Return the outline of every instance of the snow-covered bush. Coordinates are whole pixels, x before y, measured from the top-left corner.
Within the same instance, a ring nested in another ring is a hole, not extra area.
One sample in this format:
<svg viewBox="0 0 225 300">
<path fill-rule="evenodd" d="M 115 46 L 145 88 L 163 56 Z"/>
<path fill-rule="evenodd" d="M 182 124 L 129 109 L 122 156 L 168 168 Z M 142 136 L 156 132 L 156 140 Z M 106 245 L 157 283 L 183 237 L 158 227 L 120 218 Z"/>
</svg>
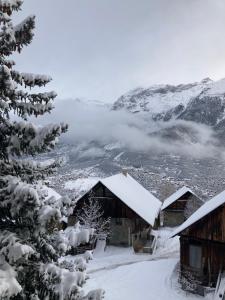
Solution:
<svg viewBox="0 0 225 300">
<path fill-rule="evenodd" d="M 101 299 L 99 292 L 94 292 L 93 296 L 85 296 L 81 289 L 87 275 L 81 271 L 73 270 L 60 266 L 58 259 L 60 253 L 65 251 L 68 241 L 75 245 L 88 240 L 89 232 L 85 232 L 69 236 L 68 240 L 64 240 L 57 231 L 57 226 L 70 204 L 68 199 L 57 200 L 51 197 L 46 198 L 42 184 L 46 177 L 54 172 L 58 166 L 58 162 L 42 163 L 35 162 L 28 157 L 51 150 L 56 145 L 59 136 L 67 130 L 67 124 L 51 124 L 43 127 L 35 125 L 29 122 L 29 117 L 33 116 L 37 117 L 51 111 L 53 107 L 52 103 L 56 96 L 56 92 L 33 92 L 32 87 L 43 87 L 51 80 L 49 76 L 18 72 L 15 68 L 15 62 L 7 58 L 15 52 L 21 52 L 23 48 L 31 43 L 33 36 L 33 30 L 35 26 L 35 16 L 30 16 L 16 26 L 12 22 L 11 16 L 13 12 L 20 10 L 23 0 L 0 0 L 0 299 L 54 300 L 91 299 Z M 61 242 L 60 247 L 55 247 L 56 235 Z M 83 270 L 85 266 L 80 263 L 79 269 Z M 12 120 L 13 113 L 18 117 Z M 54 238 L 49 234 L 54 232 Z"/>
<path fill-rule="evenodd" d="M 93 251 L 87 250 L 84 254 L 83 256 L 86 261 L 87 262 L 93 259 Z"/>
<path fill-rule="evenodd" d="M 94 291 L 90 291 L 86 297 L 84 297 L 84 300 L 100 300 L 104 298 L 105 292 L 104 290 L 100 289 Z"/>
<path fill-rule="evenodd" d="M 71 226 L 67 227 L 64 231 L 62 230 L 58 232 L 57 232 L 52 236 L 55 246 L 61 254 L 61 255 L 65 255 L 71 248 L 75 248 L 83 244 L 89 243 L 93 237 L 95 231 L 91 228 L 85 228 L 78 222 L 75 226 Z"/>
</svg>

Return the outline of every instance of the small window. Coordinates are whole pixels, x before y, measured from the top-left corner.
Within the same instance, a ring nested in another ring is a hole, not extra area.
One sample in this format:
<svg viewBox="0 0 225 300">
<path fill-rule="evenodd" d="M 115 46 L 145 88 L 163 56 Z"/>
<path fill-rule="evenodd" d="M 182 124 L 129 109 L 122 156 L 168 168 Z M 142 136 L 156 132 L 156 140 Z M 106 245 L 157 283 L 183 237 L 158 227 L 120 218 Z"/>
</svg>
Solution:
<svg viewBox="0 0 225 300">
<path fill-rule="evenodd" d="M 201 246 L 195 245 L 190 245 L 189 248 L 189 266 L 197 269 L 201 269 L 202 265 L 202 250 Z"/>
</svg>

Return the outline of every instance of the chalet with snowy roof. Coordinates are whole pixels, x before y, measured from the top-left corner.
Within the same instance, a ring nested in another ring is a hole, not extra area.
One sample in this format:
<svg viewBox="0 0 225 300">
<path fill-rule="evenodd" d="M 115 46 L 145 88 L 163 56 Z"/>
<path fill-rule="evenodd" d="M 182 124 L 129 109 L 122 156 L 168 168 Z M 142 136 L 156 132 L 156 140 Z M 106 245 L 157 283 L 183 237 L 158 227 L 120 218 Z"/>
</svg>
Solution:
<svg viewBox="0 0 225 300">
<path fill-rule="evenodd" d="M 192 283 L 196 282 L 196 290 L 200 290 L 199 287 L 211 286 L 215 287 L 218 279 L 223 272 L 225 272 L 225 190 L 204 204 L 180 226 L 174 231 L 173 236 L 180 235 L 180 258 L 181 278 L 181 282 L 185 282 L 191 279 Z"/>
<path fill-rule="evenodd" d="M 151 234 L 151 230 L 156 224 L 160 210 L 161 202 L 126 172 L 125 172 L 100 180 L 83 196 L 78 200 L 74 214 L 84 205 L 85 201 L 87 201 L 91 192 L 93 198 L 100 203 L 104 211 L 104 217 L 111 217 L 111 225 L 110 223 L 111 231 L 108 243 L 115 245 L 134 246 L 136 251 L 148 252 L 148 245 L 153 246 L 152 242 L 154 238 Z"/>
<path fill-rule="evenodd" d="M 183 223 L 187 218 L 189 216 L 198 208 L 202 205 L 202 200 L 195 195 L 189 188 L 184 186 L 170 196 L 166 199 L 165 199 L 161 208 L 160 219 L 160 225 L 163 226 L 167 226 L 172 227 L 177 226 Z"/>
</svg>

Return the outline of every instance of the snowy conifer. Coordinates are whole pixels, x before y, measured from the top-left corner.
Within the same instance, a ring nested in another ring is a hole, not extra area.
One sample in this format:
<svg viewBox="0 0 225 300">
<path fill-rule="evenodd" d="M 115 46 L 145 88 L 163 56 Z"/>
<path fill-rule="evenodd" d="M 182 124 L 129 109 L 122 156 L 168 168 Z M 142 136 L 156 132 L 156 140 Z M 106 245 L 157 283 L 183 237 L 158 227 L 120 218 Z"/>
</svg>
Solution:
<svg viewBox="0 0 225 300">
<path fill-rule="evenodd" d="M 47 164 L 34 162 L 24 158 L 51 150 L 55 145 L 60 134 L 67 130 L 67 126 L 63 124 L 38 127 L 28 121 L 30 116 L 38 116 L 51 111 L 53 107 L 52 102 L 56 96 L 56 92 L 32 93 L 32 88 L 36 86 L 43 87 L 52 79 L 48 76 L 23 73 L 18 72 L 15 68 L 15 62 L 7 58 L 15 52 L 21 52 L 23 48 L 31 43 L 33 36 L 33 30 L 35 26 L 35 16 L 30 16 L 18 25 L 14 25 L 11 18 L 12 13 L 21 9 L 22 0 L 0 0 L 0 279 L 0 299 L 68 299 L 101 299 L 102 291 L 92 292 L 86 296 L 80 291 L 85 279 L 85 274 L 79 272 L 61 268 L 56 262 L 58 255 L 57 248 L 52 246 L 49 230 L 60 220 L 61 215 L 62 201 L 52 205 L 52 201 L 46 200 L 41 182 L 45 177 L 53 172 L 57 168 L 57 163 Z M 17 115 L 17 121 L 12 119 L 12 113 Z"/>
</svg>

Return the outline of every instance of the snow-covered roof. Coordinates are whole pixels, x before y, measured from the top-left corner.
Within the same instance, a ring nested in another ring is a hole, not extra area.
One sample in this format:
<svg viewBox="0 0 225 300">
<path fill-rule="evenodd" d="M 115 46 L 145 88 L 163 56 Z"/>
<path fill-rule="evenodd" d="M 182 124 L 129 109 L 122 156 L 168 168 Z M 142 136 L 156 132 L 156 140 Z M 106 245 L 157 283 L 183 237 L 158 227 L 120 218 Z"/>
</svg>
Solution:
<svg viewBox="0 0 225 300">
<path fill-rule="evenodd" d="M 109 190 L 142 218 L 151 225 L 154 226 L 155 220 L 160 212 L 161 202 L 133 178 L 129 174 L 125 175 L 121 172 L 120 174 L 114 175 L 99 181 L 100 182 L 109 189 Z"/>
<path fill-rule="evenodd" d="M 189 192 L 194 195 L 195 195 L 188 187 L 184 186 L 167 198 L 165 199 L 161 208 L 161 210 L 163 210 L 173 203 L 188 192 Z"/>
<path fill-rule="evenodd" d="M 172 236 L 174 236 L 180 233 L 184 230 L 198 221 L 213 211 L 220 206 L 225 203 L 225 191 L 222 192 L 211 199 L 204 204 L 194 213 L 181 225 L 172 233 Z"/>
</svg>

